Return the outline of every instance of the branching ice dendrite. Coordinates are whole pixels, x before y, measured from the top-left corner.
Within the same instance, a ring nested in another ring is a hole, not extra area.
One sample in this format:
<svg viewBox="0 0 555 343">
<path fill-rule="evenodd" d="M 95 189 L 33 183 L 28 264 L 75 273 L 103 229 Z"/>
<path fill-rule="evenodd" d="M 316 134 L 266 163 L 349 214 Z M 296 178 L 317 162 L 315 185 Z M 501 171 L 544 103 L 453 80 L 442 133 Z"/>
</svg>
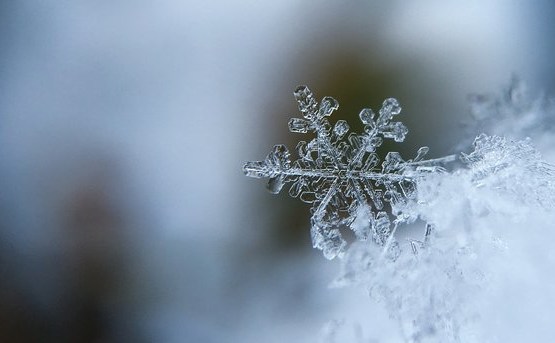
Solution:
<svg viewBox="0 0 555 343">
<path fill-rule="evenodd" d="M 290 182 L 289 194 L 311 204 L 311 234 L 314 247 L 322 250 L 325 257 L 331 259 L 344 253 L 347 244 L 340 231 L 341 226 L 349 226 L 359 240 L 371 239 L 394 257 L 399 248 L 393 234 L 399 224 L 415 220 L 414 215 L 404 211 L 406 203 L 416 197 L 416 179 L 425 174 L 444 171 L 440 164 L 456 160 L 454 155 L 438 159 L 424 160 L 429 147 L 421 147 L 414 159 L 404 160 L 398 152 L 389 152 L 381 163 L 375 150 L 382 145 L 384 139 L 392 139 L 397 142 L 402 142 L 409 130 L 400 122 L 393 121 L 393 117 L 401 113 L 401 107 L 395 98 L 386 99 L 377 115 L 369 108 L 364 109 L 358 114 L 365 128 L 362 134 L 350 133 L 348 122 L 339 119 L 332 128 L 327 118 L 338 108 L 338 103 L 333 97 L 324 97 L 319 103 L 307 86 L 299 86 L 294 93 L 303 118 L 292 118 L 289 122 L 289 131 L 296 133 L 313 133 L 317 136 L 309 142 L 301 141 L 296 148 L 299 158 L 292 162 L 286 145 L 276 145 L 264 161 L 247 162 L 242 169 L 247 176 L 259 178 L 269 178 L 268 189 L 273 193 L 277 193 Z M 364 213 L 366 225 L 353 222 Z"/>
</svg>

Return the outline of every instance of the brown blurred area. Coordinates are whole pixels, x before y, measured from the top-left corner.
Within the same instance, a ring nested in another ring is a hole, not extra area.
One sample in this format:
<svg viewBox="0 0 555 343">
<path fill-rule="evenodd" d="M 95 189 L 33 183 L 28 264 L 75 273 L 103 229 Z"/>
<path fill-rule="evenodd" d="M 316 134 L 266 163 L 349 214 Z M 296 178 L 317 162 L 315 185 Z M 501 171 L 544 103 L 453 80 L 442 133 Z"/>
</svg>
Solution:
<svg viewBox="0 0 555 343">
<path fill-rule="evenodd" d="M 0 342 L 115 342 L 120 340 L 116 334 L 121 328 L 114 330 L 114 315 L 119 305 L 119 299 L 125 291 L 125 278 L 129 270 L 126 262 L 128 245 L 125 238 L 127 226 L 119 204 L 114 202 L 114 183 L 119 181 L 114 177 L 115 165 L 109 161 L 85 161 L 85 166 L 80 175 L 65 185 L 57 184 L 66 189 L 50 195 L 59 204 L 48 204 L 57 212 L 56 216 L 59 220 L 59 233 L 32 251 L 18 250 L 5 244 L 9 239 L 3 238 L 0 307 Z M 21 273 L 16 267 L 27 269 L 27 273 Z"/>
</svg>

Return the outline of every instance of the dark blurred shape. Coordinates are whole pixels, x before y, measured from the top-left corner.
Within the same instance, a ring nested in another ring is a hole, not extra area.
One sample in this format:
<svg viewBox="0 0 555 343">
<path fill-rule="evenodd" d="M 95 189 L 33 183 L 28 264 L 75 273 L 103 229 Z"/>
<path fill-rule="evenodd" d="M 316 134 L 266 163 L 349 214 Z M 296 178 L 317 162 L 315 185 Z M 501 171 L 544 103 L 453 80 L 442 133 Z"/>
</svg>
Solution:
<svg viewBox="0 0 555 343">
<path fill-rule="evenodd" d="M 113 342 L 132 339 L 117 326 L 118 298 L 124 290 L 124 279 L 127 273 L 125 236 L 125 224 L 118 204 L 114 203 L 113 184 L 117 180 L 111 173 L 113 165 L 100 161 L 85 163 L 92 172 L 84 172 L 66 192 L 61 204 L 51 204 L 60 211 L 60 240 L 56 242 L 54 238 L 48 242 L 45 249 L 25 252 L 3 244 L 3 251 L 0 300 L 0 342 Z M 37 287 L 54 288 L 55 297 L 43 296 L 32 290 Z M 34 264 L 30 269 L 26 263 Z M 69 185 L 58 184 L 63 188 Z M 36 284 L 17 284 L 31 282 Z"/>
<path fill-rule="evenodd" d="M 113 303 L 121 285 L 121 278 L 125 269 L 124 260 L 124 244 L 121 230 L 123 226 L 122 219 L 114 206 L 110 202 L 108 194 L 109 190 L 105 180 L 101 177 L 89 181 L 73 192 L 65 205 L 67 216 L 63 231 L 67 236 L 65 257 L 68 269 L 67 298 L 68 308 L 66 312 L 68 320 L 68 333 L 69 341 L 82 342 L 100 342 L 113 341 L 114 329 L 111 316 L 113 312 Z"/>
</svg>

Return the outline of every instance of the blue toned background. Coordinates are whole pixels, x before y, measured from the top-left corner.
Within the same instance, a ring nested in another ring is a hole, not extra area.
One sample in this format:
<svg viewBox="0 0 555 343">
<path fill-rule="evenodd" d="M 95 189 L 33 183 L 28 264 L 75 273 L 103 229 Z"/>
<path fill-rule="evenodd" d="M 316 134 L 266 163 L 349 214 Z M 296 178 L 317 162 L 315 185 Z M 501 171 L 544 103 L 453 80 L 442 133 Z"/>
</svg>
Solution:
<svg viewBox="0 0 555 343">
<path fill-rule="evenodd" d="M 310 247 L 308 207 L 299 202 L 265 192 L 262 181 L 244 178 L 241 168 L 244 161 L 262 159 L 276 142 L 293 147 L 300 138 L 287 132 L 287 121 L 297 113 L 292 93 L 297 84 L 308 84 L 318 96 L 331 95 L 338 99 L 341 108 L 334 116 L 355 123 L 358 110 L 364 106 L 378 107 L 385 97 L 397 97 L 404 108 L 402 117 L 410 131 L 402 152 L 412 156 L 420 145 L 429 145 L 432 157 L 448 153 L 467 137 L 460 123 L 467 119 L 467 94 L 496 91 L 506 86 L 514 72 L 533 87 L 552 94 L 555 86 L 553 24 L 555 9 L 549 1 L 421 1 L 271 1 L 38 1 L 22 0 L 0 2 L 0 342 L 252 342 L 317 341 L 322 325 L 333 318 L 372 316 L 386 334 L 395 327 L 379 309 L 373 308 L 364 292 L 328 289 L 338 267 Z"/>
</svg>

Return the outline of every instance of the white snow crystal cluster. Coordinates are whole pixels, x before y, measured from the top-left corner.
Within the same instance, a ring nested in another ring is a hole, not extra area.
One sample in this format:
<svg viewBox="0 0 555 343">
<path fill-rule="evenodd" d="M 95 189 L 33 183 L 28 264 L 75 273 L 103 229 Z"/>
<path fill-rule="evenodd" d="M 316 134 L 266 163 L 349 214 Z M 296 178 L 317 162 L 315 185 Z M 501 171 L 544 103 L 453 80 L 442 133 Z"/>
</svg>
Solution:
<svg viewBox="0 0 555 343">
<path fill-rule="evenodd" d="M 402 124 L 391 120 L 401 111 L 397 101 L 387 98 L 377 117 L 366 108 L 359 115 L 365 126 L 364 133 L 347 135 L 349 128 L 346 122 L 338 120 L 333 129 L 326 118 L 338 105 L 332 98 L 324 98 L 319 106 L 307 87 L 300 87 L 295 93 L 304 119 L 292 119 L 289 124 L 292 132 L 313 132 L 316 137 L 308 143 L 300 142 L 298 148 L 299 159 L 291 163 L 285 146 L 276 146 L 265 161 L 247 163 L 243 169 L 248 176 L 270 178 L 269 188 L 276 193 L 287 183 L 292 183 L 290 194 L 312 204 L 312 234 L 314 246 L 323 250 L 325 257 L 341 257 L 342 271 L 334 284 L 338 286 L 361 286 L 367 288 L 372 299 L 382 304 L 398 324 L 399 334 L 407 342 L 543 342 L 555 340 L 552 312 L 555 307 L 555 229 L 555 168 L 544 160 L 530 139 L 512 139 L 519 133 L 512 132 L 507 136 L 498 131 L 477 135 L 470 153 L 460 153 L 458 165 L 447 170 L 442 165 L 455 160 L 453 156 L 432 160 L 422 159 L 428 149 L 422 147 L 414 160 L 403 160 L 398 153 L 389 152 L 381 164 L 375 150 L 387 137 L 401 142 L 408 131 Z M 511 121 L 503 117 L 524 111 L 538 120 L 545 115 L 545 105 L 530 114 L 530 107 L 518 101 L 514 107 L 510 102 L 520 98 L 515 95 L 506 102 L 493 101 L 494 106 L 477 105 L 500 121 Z M 339 232 L 346 225 L 355 233 L 357 241 L 348 246 Z M 402 231 L 410 226 L 422 229 L 421 239 L 403 238 Z M 527 124 L 519 135 L 533 135 L 532 126 Z M 380 327 L 367 327 L 366 332 L 378 331 Z"/>
</svg>

